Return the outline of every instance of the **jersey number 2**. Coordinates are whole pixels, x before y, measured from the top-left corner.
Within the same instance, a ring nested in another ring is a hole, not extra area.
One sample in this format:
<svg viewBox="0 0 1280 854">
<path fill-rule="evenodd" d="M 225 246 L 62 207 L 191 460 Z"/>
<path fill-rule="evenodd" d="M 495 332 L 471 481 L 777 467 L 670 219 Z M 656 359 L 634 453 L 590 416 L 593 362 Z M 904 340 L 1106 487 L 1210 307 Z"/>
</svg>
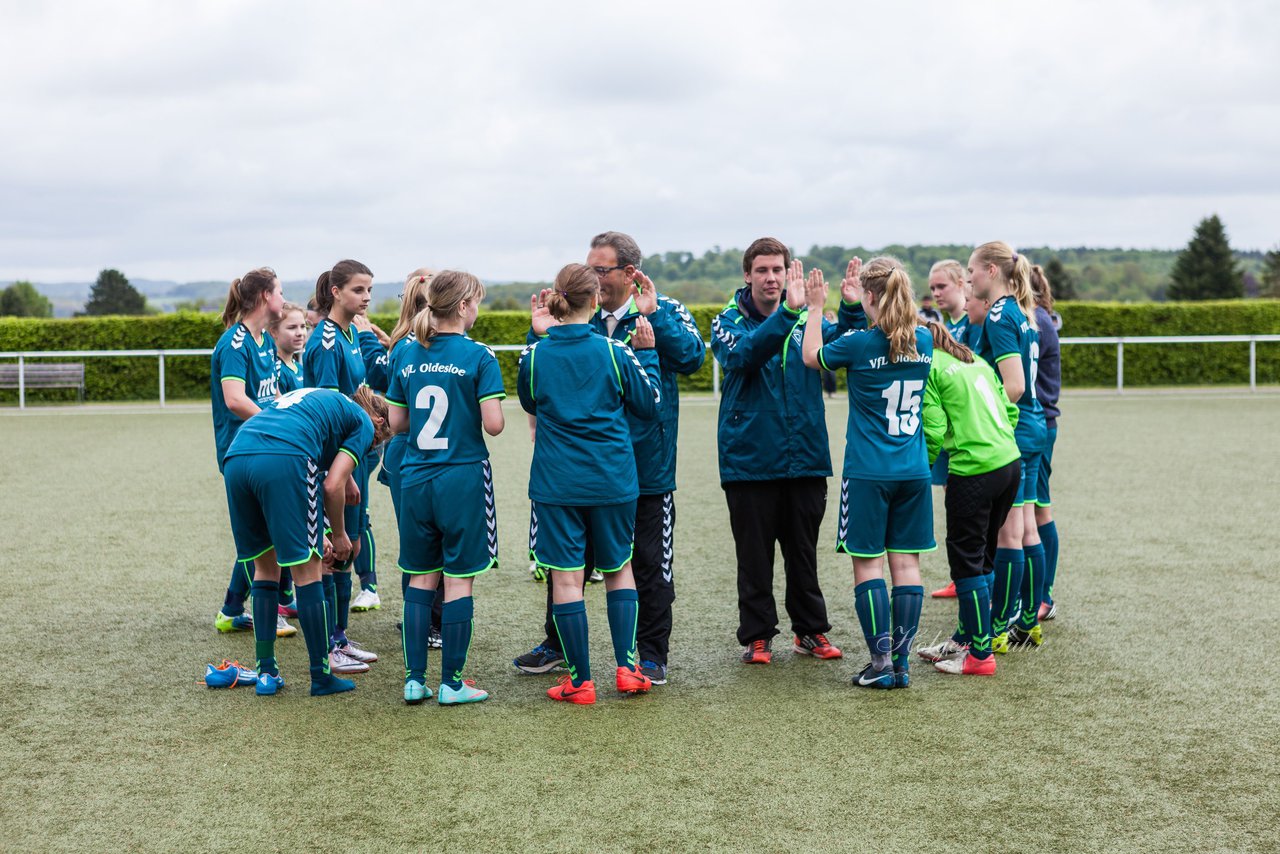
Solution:
<svg viewBox="0 0 1280 854">
<path fill-rule="evenodd" d="M 924 385 L 924 381 L 896 381 L 883 391 L 881 396 L 886 399 L 886 416 L 888 423 L 888 432 L 890 436 L 913 435 L 917 432 L 920 422 L 919 414 L 921 403 L 921 395 Z"/>
<path fill-rule="evenodd" d="M 426 423 L 416 437 L 417 447 L 422 450 L 446 450 L 449 445 L 449 439 L 438 435 L 449 406 L 448 398 L 444 390 L 437 386 L 426 386 L 419 389 L 415 397 L 414 407 L 429 413 Z"/>
</svg>

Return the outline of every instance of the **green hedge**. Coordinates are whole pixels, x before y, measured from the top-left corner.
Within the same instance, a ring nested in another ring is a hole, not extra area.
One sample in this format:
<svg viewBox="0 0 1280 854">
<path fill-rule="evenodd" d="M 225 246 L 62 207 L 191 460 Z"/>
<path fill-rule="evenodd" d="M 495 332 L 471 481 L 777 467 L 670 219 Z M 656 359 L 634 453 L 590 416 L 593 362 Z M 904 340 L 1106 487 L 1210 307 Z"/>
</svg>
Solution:
<svg viewBox="0 0 1280 854">
<path fill-rule="evenodd" d="M 178 349 L 212 348 L 223 330 L 217 317 L 211 314 L 181 313 L 160 316 L 57 319 L 0 317 L 0 351 L 41 350 Z M 1225 334 L 1280 334 L 1280 301 L 1258 300 L 1191 303 L 1149 304 L 1064 303 L 1057 305 L 1064 322 L 1063 337 Z M 1125 382 L 1127 386 L 1240 384 L 1248 382 L 1248 344 L 1179 344 L 1175 345 L 1130 345 L 1125 349 Z M 157 362 L 154 358 L 86 358 L 86 399 L 96 401 L 153 400 L 158 396 Z M 1069 387 L 1115 386 L 1115 347 L 1106 345 L 1071 345 L 1063 348 L 1064 384 Z M 173 399 L 200 399 L 208 396 L 208 358 L 166 356 L 166 395 Z M 529 316 L 522 312 L 481 313 L 472 335 L 491 344 L 523 344 Z M 1280 343 L 1259 343 L 1257 375 L 1259 383 L 1280 383 Z M 710 326 L 721 305 L 688 307 L 705 339 L 710 336 Z M 681 381 L 687 391 L 710 391 L 712 376 L 710 356 L 700 372 Z M 31 400 L 74 400 L 74 390 L 35 390 L 28 393 Z M 508 387 L 513 389 L 518 353 L 498 353 Z M 377 315 L 372 320 L 390 333 L 395 316 Z M 16 390 L 2 390 L 0 401 L 16 402 Z"/>
</svg>

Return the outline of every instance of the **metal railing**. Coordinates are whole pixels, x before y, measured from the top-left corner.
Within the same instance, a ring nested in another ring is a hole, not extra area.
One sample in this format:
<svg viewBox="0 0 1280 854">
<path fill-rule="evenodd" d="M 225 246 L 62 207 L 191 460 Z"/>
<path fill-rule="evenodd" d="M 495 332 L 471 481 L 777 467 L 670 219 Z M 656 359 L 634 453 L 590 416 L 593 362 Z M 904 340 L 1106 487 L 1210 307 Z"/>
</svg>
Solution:
<svg viewBox="0 0 1280 854">
<path fill-rule="evenodd" d="M 1280 334 L 1255 335 L 1130 336 L 1103 337 L 1064 337 L 1059 340 L 1062 345 L 1112 345 L 1116 347 L 1116 392 L 1124 393 L 1124 348 L 1129 345 L 1203 343 L 1249 343 L 1249 389 L 1254 392 L 1257 387 L 1257 344 L 1280 342 Z M 18 388 L 19 408 L 26 408 L 25 368 L 27 359 L 66 358 L 72 359 L 129 357 L 154 358 L 158 360 L 158 390 L 160 407 L 166 406 L 165 381 L 165 356 L 211 356 L 212 349 L 199 349 L 11 351 L 0 353 L 0 359 L 16 359 L 18 366 Z M 721 366 L 712 358 L 712 388 L 714 396 L 719 397 L 721 380 Z M 490 345 L 496 352 L 517 352 L 524 349 L 524 344 Z"/>
</svg>

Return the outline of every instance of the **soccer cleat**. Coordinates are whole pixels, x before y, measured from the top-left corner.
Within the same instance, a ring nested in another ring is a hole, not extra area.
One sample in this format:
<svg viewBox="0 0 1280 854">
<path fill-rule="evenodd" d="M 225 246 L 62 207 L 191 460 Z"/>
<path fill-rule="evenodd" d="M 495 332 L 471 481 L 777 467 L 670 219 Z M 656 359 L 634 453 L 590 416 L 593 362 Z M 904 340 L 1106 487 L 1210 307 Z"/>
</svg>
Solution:
<svg viewBox="0 0 1280 854">
<path fill-rule="evenodd" d="M 895 675 L 891 667 L 887 667 L 881 670 L 876 670 L 870 662 L 852 679 L 852 686 L 881 689 L 891 689 L 895 687 Z"/>
<path fill-rule="evenodd" d="M 535 562 L 531 562 L 529 566 L 529 572 L 532 579 L 536 582 L 545 582 L 547 579 L 546 571 Z"/>
<path fill-rule="evenodd" d="M 576 687 L 572 685 L 572 677 L 567 674 L 559 679 L 558 684 L 547 690 L 547 695 L 553 700 L 585 705 L 594 704 L 596 700 L 596 689 L 593 681 L 589 680 L 584 681 L 581 685 Z"/>
<path fill-rule="evenodd" d="M 228 616 L 219 611 L 215 618 L 215 627 L 219 632 L 230 633 L 228 632 L 249 631 L 253 630 L 253 620 L 251 615 L 247 614 L 243 614 L 235 616 Z"/>
<path fill-rule="evenodd" d="M 1008 644 L 1015 647 L 1028 646 L 1041 646 L 1044 642 L 1041 625 L 1037 624 L 1029 629 L 1013 626 L 1008 630 Z"/>
<path fill-rule="evenodd" d="M 904 689 L 909 687 L 910 681 L 909 671 L 903 670 L 895 670 L 893 674 L 895 689 Z"/>
<path fill-rule="evenodd" d="M 380 597 L 376 592 L 368 589 L 361 589 L 355 598 L 351 601 L 350 608 L 351 611 L 362 612 L 381 609 Z"/>
<path fill-rule="evenodd" d="M 232 661 L 224 659 L 219 665 L 207 664 L 204 680 L 208 688 L 232 688 L 241 685 L 253 684 L 257 681 L 258 673 L 254 670 L 240 665 L 238 661 Z"/>
<path fill-rule="evenodd" d="M 321 696 L 345 692 L 354 690 L 356 686 L 354 681 L 340 678 L 331 674 L 327 674 L 317 679 L 313 676 L 310 692 L 311 696 Z"/>
<path fill-rule="evenodd" d="M 378 655 L 371 651 L 364 649 L 362 645 L 347 638 L 345 642 L 336 648 L 349 657 L 359 662 L 370 664 L 379 660 Z"/>
<path fill-rule="evenodd" d="M 991 645 L 991 649 L 993 653 L 1002 654 L 1007 654 L 1010 648 L 1009 633 L 1007 631 L 993 635 Z"/>
<path fill-rule="evenodd" d="M 405 703 L 411 705 L 418 705 L 431 696 L 431 691 L 422 683 L 415 680 L 405 681 L 403 694 Z"/>
<path fill-rule="evenodd" d="M 634 670 L 629 667 L 618 667 L 616 673 L 616 686 L 619 693 L 628 694 L 646 693 L 652 688 L 652 681 L 639 670 Z"/>
<path fill-rule="evenodd" d="M 587 579 L 588 583 L 599 583 L 604 581 L 604 575 L 597 569 L 592 569 Z"/>
<path fill-rule="evenodd" d="M 297 634 L 298 629 L 289 623 L 282 614 L 278 614 L 276 630 L 276 637 L 281 638 L 290 637 Z"/>
<path fill-rule="evenodd" d="M 951 637 L 938 644 L 921 648 L 916 651 L 918 656 L 926 660 L 933 662 L 955 659 L 965 654 L 968 648 L 964 645 L 957 642 Z"/>
<path fill-rule="evenodd" d="M 640 664 L 640 672 L 648 678 L 652 685 L 662 685 L 667 684 L 667 668 L 665 664 L 660 664 L 650 660 L 642 660 Z"/>
<path fill-rule="evenodd" d="M 428 649 L 442 649 L 443 645 L 442 636 L 440 630 L 436 628 L 431 628 L 428 635 L 427 642 Z"/>
<path fill-rule="evenodd" d="M 454 689 L 442 683 L 437 691 L 437 701 L 439 705 L 454 705 L 481 702 L 489 698 L 488 692 L 475 687 L 473 681 L 465 680 L 460 688 Z"/>
<path fill-rule="evenodd" d="M 565 662 L 563 654 L 558 651 L 543 645 L 539 645 L 530 651 L 514 659 L 512 664 L 520 671 L 530 674 L 543 674 L 558 668 L 562 668 Z"/>
<path fill-rule="evenodd" d="M 329 656 L 330 669 L 332 673 L 350 674 L 367 672 L 370 668 L 368 664 L 350 657 L 339 647 L 330 651 Z"/>
<path fill-rule="evenodd" d="M 1043 622 L 1055 619 L 1057 611 L 1055 603 L 1041 603 L 1038 613 L 1038 621 Z"/>
<path fill-rule="evenodd" d="M 297 618 L 298 614 L 295 600 L 291 599 L 287 604 L 282 604 L 278 605 L 278 615 L 288 618 Z"/>
<path fill-rule="evenodd" d="M 280 688 L 284 687 L 284 680 L 282 676 L 277 674 L 275 675 L 264 673 L 260 673 L 257 678 L 255 688 L 255 693 L 260 696 L 270 696 L 276 694 Z"/>
<path fill-rule="evenodd" d="M 979 659 L 966 652 L 959 657 L 936 661 L 934 665 L 935 669 L 943 673 L 955 675 L 974 675 L 987 676 L 994 675 L 996 671 L 996 660 L 993 654 L 984 659 Z"/>
<path fill-rule="evenodd" d="M 932 598 L 956 598 L 957 595 L 954 581 L 950 582 L 944 587 L 934 591 L 930 594 Z"/>
<path fill-rule="evenodd" d="M 803 655 L 809 655 L 821 659 L 837 659 L 842 658 L 842 651 L 832 645 L 824 634 L 817 633 L 808 635 L 794 637 L 793 648 L 794 652 Z"/>
<path fill-rule="evenodd" d="M 771 662 L 771 641 L 768 639 L 759 639 L 751 642 L 746 648 L 742 654 L 741 659 L 744 663 L 753 664 L 767 664 Z"/>
</svg>

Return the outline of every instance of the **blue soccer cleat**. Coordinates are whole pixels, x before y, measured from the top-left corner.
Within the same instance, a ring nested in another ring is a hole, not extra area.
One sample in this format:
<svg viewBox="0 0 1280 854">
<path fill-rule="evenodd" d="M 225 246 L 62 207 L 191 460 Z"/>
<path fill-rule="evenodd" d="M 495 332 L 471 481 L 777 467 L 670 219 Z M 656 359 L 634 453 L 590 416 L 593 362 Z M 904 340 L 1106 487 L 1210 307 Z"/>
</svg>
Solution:
<svg viewBox="0 0 1280 854">
<path fill-rule="evenodd" d="M 879 689 L 894 689 L 896 682 L 894 672 L 890 666 L 880 670 L 874 669 L 873 665 L 869 663 L 852 680 L 852 686 Z"/>
<path fill-rule="evenodd" d="M 472 682 L 469 680 L 464 682 L 460 688 L 454 689 L 442 683 L 437 691 L 437 700 L 439 705 L 452 705 L 481 702 L 489 698 L 489 693 L 481 689 L 476 688 Z"/>
<path fill-rule="evenodd" d="M 413 680 L 405 681 L 403 694 L 405 703 L 411 705 L 418 705 L 431 696 L 431 691 L 423 683 Z"/>
<path fill-rule="evenodd" d="M 258 674 L 255 670 L 241 666 L 238 661 L 229 661 L 224 659 L 218 666 L 211 664 L 206 665 L 206 673 L 204 679 L 206 686 L 210 688 L 228 688 L 256 683 Z"/>
<path fill-rule="evenodd" d="M 278 690 L 284 686 L 284 680 L 282 676 L 278 674 L 274 675 L 265 673 L 260 673 L 256 681 L 255 689 L 255 693 L 260 696 L 270 696 L 276 694 Z"/>
</svg>

